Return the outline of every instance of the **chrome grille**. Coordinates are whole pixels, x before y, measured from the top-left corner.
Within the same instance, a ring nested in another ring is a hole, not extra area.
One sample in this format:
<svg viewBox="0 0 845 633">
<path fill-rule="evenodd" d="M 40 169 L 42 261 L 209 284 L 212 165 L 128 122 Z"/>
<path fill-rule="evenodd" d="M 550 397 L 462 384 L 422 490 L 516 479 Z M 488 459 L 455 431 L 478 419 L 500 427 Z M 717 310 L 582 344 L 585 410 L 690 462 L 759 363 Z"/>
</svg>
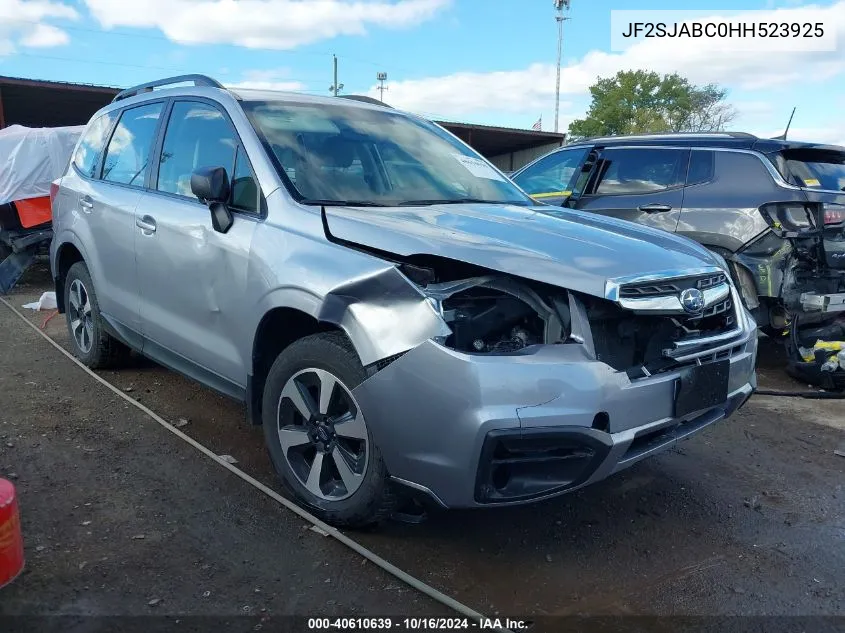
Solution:
<svg viewBox="0 0 845 633">
<path fill-rule="evenodd" d="M 660 342 L 659 361 L 653 356 L 643 356 L 642 373 L 661 371 L 689 363 L 699 363 L 729 357 L 743 349 L 754 333 L 746 321 L 743 307 L 726 271 L 714 266 L 689 271 L 673 270 L 646 275 L 634 275 L 609 279 L 605 286 L 605 297 L 634 318 L 634 323 L 641 319 L 642 327 L 658 336 L 667 331 L 669 335 Z M 704 294 L 704 308 L 698 312 L 688 309 L 698 293 Z M 599 330 L 604 344 L 620 334 Z M 613 345 L 602 351 L 606 357 L 613 357 Z M 620 346 L 617 357 L 630 353 L 628 348 Z M 624 335 L 636 339 L 637 334 Z"/>
<path fill-rule="evenodd" d="M 727 283 L 727 275 L 720 273 L 701 276 L 695 276 L 663 281 L 655 281 L 627 284 L 622 286 L 619 290 L 619 298 L 627 298 L 654 297 L 676 295 L 688 288 L 696 288 L 702 291 L 711 288 Z"/>
<path fill-rule="evenodd" d="M 636 297 L 659 296 L 672 294 L 676 294 L 682 290 L 675 284 L 655 284 L 631 286 L 623 287 L 620 291 L 620 297 Z"/>
<path fill-rule="evenodd" d="M 727 311 L 731 309 L 733 305 L 732 301 L 730 298 L 723 301 L 708 307 L 702 313 L 701 317 L 704 318 L 717 315 Z"/>
<path fill-rule="evenodd" d="M 723 274 L 716 274 L 706 277 L 698 278 L 696 282 L 696 287 L 701 290 L 704 290 L 727 282 L 727 276 Z"/>
</svg>

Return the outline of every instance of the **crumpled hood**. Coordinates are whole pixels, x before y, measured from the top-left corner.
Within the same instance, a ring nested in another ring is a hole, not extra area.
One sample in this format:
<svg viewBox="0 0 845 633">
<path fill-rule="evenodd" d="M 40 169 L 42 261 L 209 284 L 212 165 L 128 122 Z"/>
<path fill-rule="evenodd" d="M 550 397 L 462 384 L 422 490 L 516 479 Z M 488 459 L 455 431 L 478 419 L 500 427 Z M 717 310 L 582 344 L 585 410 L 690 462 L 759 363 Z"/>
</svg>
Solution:
<svg viewBox="0 0 845 633">
<path fill-rule="evenodd" d="M 652 274 L 682 271 L 720 264 L 709 251 L 695 242 L 657 229 L 593 214 L 549 207 L 540 211 L 535 207 L 487 204 L 455 204 L 418 207 L 325 207 L 328 229 L 332 237 L 398 255 L 430 254 L 449 258 L 604 298 L 606 282 L 611 279 L 639 274 Z"/>
</svg>

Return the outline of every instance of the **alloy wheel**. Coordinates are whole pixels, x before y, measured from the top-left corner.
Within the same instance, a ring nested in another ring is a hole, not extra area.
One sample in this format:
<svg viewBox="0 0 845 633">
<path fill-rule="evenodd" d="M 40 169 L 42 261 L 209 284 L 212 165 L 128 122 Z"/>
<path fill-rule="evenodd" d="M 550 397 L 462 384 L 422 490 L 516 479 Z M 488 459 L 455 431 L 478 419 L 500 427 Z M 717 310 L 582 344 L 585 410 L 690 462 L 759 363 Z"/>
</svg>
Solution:
<svg viewBox="0 0 845 633">
<path fill-rule="evenodd" d="M 88 292 L 83 283 L 78 279 L 74 279 L 70 285 L 68 313 L 71 333 L 77 346 L 84 355 L 91 351 L 93 343 L 93 323 L 90 299 Z"/>
<path fill-rule="evenodd" d="M 324 369 L 308 368 L 298 372 L 286 382 L 279 400 L 277 418 L 279 438 L 283 455 L 294 475 L 311 494 L 325 501 L 338 501 L 349 497 L 360 487 L 366 471 L 369 454 L 368 436 L 366 423 L 358 405 L 348 388 L 334 375 Z"/>
</svg>

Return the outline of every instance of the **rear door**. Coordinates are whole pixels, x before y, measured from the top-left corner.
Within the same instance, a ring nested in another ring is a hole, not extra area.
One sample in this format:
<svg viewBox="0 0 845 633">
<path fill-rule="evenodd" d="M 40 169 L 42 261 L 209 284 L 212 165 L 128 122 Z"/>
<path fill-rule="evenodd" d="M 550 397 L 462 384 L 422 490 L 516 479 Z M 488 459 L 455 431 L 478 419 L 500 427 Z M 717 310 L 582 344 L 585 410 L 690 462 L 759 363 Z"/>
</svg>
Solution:
<svg viewBox="0 0 845 633">
<path fill-rule="evenodd" d="M 585 146 L 574 148 L 558 150 L 544 157 L 516 173 L 512 178 L 515 183 L 533 198 L 539 202 L 559 206 L 564 203 L 572 192 L 573 182 L 591 148 Z"/>
<path fill-rule="evenodd" d="M 97 124 L 98 129 L 108 124 L 111 133 L 101 162 L 98 157 L 100 152 L 95 145 L 89 146 L 83 141 L 74 160 L 74 181 L 64 179 L 63 186 L 71 186 L 77 194 L 77 212 L 80 220 L 72 230 L 83 233 L 79 236 L 84 246 L 101 311 L 118 326 L 140 332 L 138 282 L 135 264 L 135 209 L 142 195 L 149 169 L 149 160 L 164 104 L 159 101 L 128 108 L 121 112 L 115 126 L 110 125 L 108 117 Z M 132 335 L 121 327 L 121 333 L 128 338 Z M 83 174 L 81 166 L 88 170 Z"/>
<path fill-rule="evenodd" d="M 598 159 L 584 191 L 573 204 L 575 208 L 638 223 L 672 232 L 676 230 L 684 200 L 684 185 L 689 159 L 690 150 L 685 148 L 631 147 L 627 148 L 605 148 L 599 152 Z"/>
</svg>

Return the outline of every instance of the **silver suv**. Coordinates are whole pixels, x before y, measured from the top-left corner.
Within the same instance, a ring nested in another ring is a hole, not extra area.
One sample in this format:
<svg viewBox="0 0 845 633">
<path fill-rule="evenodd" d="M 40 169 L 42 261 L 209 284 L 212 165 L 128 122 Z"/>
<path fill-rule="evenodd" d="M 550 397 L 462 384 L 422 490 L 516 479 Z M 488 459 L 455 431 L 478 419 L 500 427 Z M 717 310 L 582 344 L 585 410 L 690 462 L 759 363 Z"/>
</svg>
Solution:
<svg viewBox="0 0 845 633">
<path fill-rule="evenodd" d="M 187 76 L 147 84 L 122 92 L 90 121 L 65 175 L 54 188 L 53 276 L 77 356 L 95 369 L 118 362 L 130 348 L 245 403 L 250 419 L 263 426 L 270 457 L 289 493 L 325 520 L 350 527 L 373 523 L 395 512 L 400 501 L 416 495 L 441 507 L 478 507 L 526 502 L 561 494 L 600 480 L 735 412 L 755 389 L 756 324 L 741 303 L 721 258 L 690 240 L 624 221 L 539 205 L 472 149 L 428 120 L 359 101 L 265 92 L 230 91 L 205 76 Z"/>
</svg>

